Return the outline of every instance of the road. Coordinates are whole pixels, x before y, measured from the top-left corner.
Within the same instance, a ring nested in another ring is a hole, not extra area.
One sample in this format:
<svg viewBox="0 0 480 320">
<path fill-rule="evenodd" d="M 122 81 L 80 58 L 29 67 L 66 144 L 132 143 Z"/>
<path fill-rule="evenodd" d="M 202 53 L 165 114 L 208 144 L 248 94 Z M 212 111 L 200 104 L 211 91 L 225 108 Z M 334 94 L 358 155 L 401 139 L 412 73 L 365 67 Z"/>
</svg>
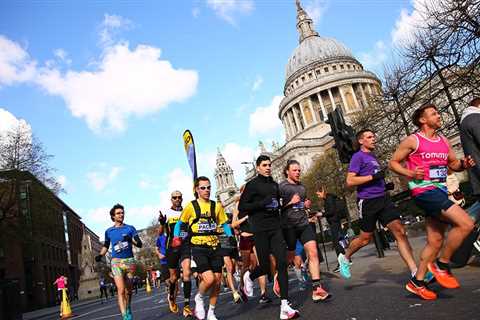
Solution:
<svg viewBox="0 0 480 320">
<path fill-rule="evenodd" d="M 478 263 L 453 271 L 463 285 L 460 289 L 448 290 L 440 288 L 436 283 L 431 287 L 439 293 L 439 299 L 435 301 L 424 301 L 405 291 L 404 286 L 408 278 L 408 273 L 395 248 L 387 251 L 384 259 L 377 259 L 373 245 L 369 245 L 354 256 L 351 279 L 347 281 L 340 278 L 338 274 L 329 272 L 322 272 L 323 285 L 334 295 L 332 301 L 314 304 L 309 297 L 310 291 L 299 291 L 297 281 L 293 280 L 294 276 L 290 273 L 290 301 L 300 310 L 302 319 L 337 319 L 341 320 L 400 319 L 449 319 L 480 319 L 480 264 Z M 259 305 L 256 297 L 243 304 L 232 304 L 230 292 L 222 292 L 217 307 L 216 312 L 218 319 L 278 319 L 280 299 L 274 298 L 272 303 L 265 305 Z M 180 316 L 169 313 L 164 290 L 155 289 L 149 296 L 143 291 L 134 296 L 132 304 L 134 320 L 144 320 L 163 319 L 168 320 L 179 319 Z M 87 320 L 120 319 L 118 308 L 114 299 L 104 304 L 97 302 L 72 307 L 74 315 L 71 319 Z M 425 240 L 422 236 L 411 240 L 417 255 Z M 31 319 L 56 319 L 56 314 Z M 333 262 L 334 254 L 328 253 L 329 260 Z M 325 263 L 321 266 L 326 269 Z"/>
</svg>

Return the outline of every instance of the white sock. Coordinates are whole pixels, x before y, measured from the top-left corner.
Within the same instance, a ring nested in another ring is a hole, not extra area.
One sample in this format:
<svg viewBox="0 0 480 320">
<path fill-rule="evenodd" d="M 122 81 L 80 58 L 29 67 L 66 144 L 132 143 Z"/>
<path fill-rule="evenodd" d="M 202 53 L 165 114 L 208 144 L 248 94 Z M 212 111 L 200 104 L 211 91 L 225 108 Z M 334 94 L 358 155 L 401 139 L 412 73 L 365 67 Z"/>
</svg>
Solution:
<svg viewBox="0 0 480 320">
<path fill-rule="evenodd" d="M 286 299 L 282 299 L 281 302 L 281 307 L 287 307 L 288 305 L 288 300 Z"/>
<path fill-rule="evenodd" d="M 416 270 L 411 271 L 411 276 L 414 277 L 415 277 L 416 274 L 418 269 L 414 269 Z"/>
<path fill-rule="evenodd" d="M 208 314 L 214 314 L 215 306 L 216 305 L 209 305 Z"/>
</svg>

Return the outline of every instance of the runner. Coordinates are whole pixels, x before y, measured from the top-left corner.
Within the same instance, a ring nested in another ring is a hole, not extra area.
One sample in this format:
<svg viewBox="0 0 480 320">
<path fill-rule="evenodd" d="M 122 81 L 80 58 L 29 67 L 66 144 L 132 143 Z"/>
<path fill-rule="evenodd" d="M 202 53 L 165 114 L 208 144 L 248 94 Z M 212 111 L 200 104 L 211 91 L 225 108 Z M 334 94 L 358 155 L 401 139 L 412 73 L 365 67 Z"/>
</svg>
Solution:
<svg viewBox="0 0 480 320">
<path fill-rule="evenodd" d="M 393 155 L 389 165 L 394 172 L 409 178 L 409 188 L 417 206 L 423 210 L 426 218 L 427 243 L 421 254 L 418 271 L 406 286 L 407 290 L 427 300 L 433 300 L 437 298 L 436 293 L 427 288 L 424 279 L 427 269 L 432 272 L 439 284 L 446 288 L 459 288 L 460 284 L 450 271 L 449 263 L 452 255 L 473 228 L 473 221 L 463 209 L 449 200 L 446 185 L 446 181 L 448 169 L 458 172 L 473 167 L 475 164 L 471 157 L 458 160 L 447 139 L 437 133 L 441 126 L 441 117 L 436 106 L 432 104 L 428 104 L 416 109 L 412 117 L 413 123 L 419 128 L 419 132 L 409 136 L 402 141 Z M 448 233 L 443 249 L 440 255 L 444 239 L 444 234 L 449 224 L 452 226 Z M 406 161 L 406 167 L 401 166 L 402 161 Z"/>
<path fill-rule="evenodd" d="M 246 271 L 244 275 L 244 291 L 247 296 L 253 296 L 253 281 L 257 278 L 270 272 L 270 252 L 274 255 L 277 266 L 281 300 L 280 319 L 291 319 L 297 317 L 299 312 L 290 306 L 288 300 L 288 282 L 286 249 L 286 244 L 281 230 L 279 210 L 279 191 L 278 184 L 271 178 L 271 161 L 268 156 L 262 155 L 256 159 L 256 168 L 258 175 L 252 180 L 247 183 L 244 191 L 241 196 L 239 204 L 239 211 L 248 213 L 251 229 L 254 236 L 256 250 L 259 264 L 252 272 Z"/>
<path fill-rule="evenodd" d="M 198 198 L 190 202 L 183 211 L 174 229 L 174 238 L 172 242 L 172 247 L 176 247 L 181 246 L 182 240 L 180 236 L 182 227 L 185 225 L 189 226 L 192 257 L 196 264 L 201 279 L 198 292 L 195 297 L 195 316 L 201 320 L 205 319 L 205 311 L 203 298 L 210 290 L 210 303 L 207 315 L 207 320 L 216 320 L 215 309 L 220 288 L 222 272 L 223 259 L 218 250 L 219 246 L 219 242 L 217 234 L 217 226 L 222 226 L 225 233 L 229 236 L 233 236 L 230 228 L 227 222 L 227 217 L 221 204 L 210 200 L 210 194 L 211 186 L 210 181 L 207 177 L 201 176 L 196 179 L 194 185 L 196 194 Z"/>
<path fill-rule="evenodd" d="M 110 218 L 115 224 L 105 231 L 105 240 L 99 255 L 94 258 L 98 263 L 108 251 L 110 244 L 112 245 L 111 256 L 112 256 L 111 263 L 112 272 L 118 293 L 118 305 L 124 320 L 128 320 L 132 319 L 131 306 L 132 282 L 136 264 L 132 250 L 132 244 L 140 248 L 143 246 L 135 228 L 130 225 L 124 224 L 124 207 L 119 204 L 115 204 L 110 211 Z"/>
<path fill-rule="evenodd" d="M 405 230 L 401 222 L 399 209 L 392 202 L 389 195 L 386 191 L 385 176 L 385 170 L 382 170 L 374 153 L 376 141 L 375 133 L 369 129 L 364 129 L 357 133 L 356 138 L 360 146 L 360 150 L 353 155 L 349 165 L 346 183 L 348 187 L 357 187 L 357 194 L 360 222 L 360 235 L 351 241 L 344 254 L 338 254 L 338 261 L 340 268 L 340 273 L 343 278 L 348 279 L 351 277 L 350 268 L 352 255 L 371 241 L 378 221 L 392 232 L 397 242 L 399 253 L 409 269 L 412 276 L 417 272 L 417 268 Z"/>
<path fill-rule="evenodd" d="M 169 308 L 172 313 L 178 313 L 178 306 L 176 303 L 176 296 L 178 292 L 178 283 L 180 268 L 182 269 L 182 275 L 184 299 L 183 317 L 191 317 L 193 313 L 190 307 L 191 285 L 191 251 L 188 233 L 188 225 L 183 225 L 180 231 L 180 235 L 182 239 L 182 245 L 177 248 L 172 247 L 172 243 L 174 235 L 174 228 L 179 219 L 183 209 L 182 206 L 183 197 L 181 191 L 174 191 L 171 195 L 171 201 L 172 205 L 164 214 L 160 214 L 159 222 L 166 226 L 167 242 L 166 256 L 168 269 L 170 274 L 169 282 L 169 294 L 167 298 L 169 303 Z"/>
<path fill-rule="evenodd" d="M 161 270 L 157 270 L 160 274 L 157 273 L 157 280 L 158 282 L 157 287 L 160 288 L 161 283 L 165 282 L 168 289 L 169 285 L 168 278 L 169 280 L 170 275 L 167 263 L 166 252 L 167 238 L 164 232 L 164 226 L 160 225 L 158 229 L 158 237 L 156 241 L 156 253 L 160 261 Z"/>
<path fill-rule="evenodd" d="M 223 232 L 223 227 L 219 227 L 219 238 L 220 248 L 218 249 L 221 256 L 223 257 L 224 265 L 226 272 L 225 283 L 230 289 L 232 293 L 234 303 L 240 303 L 242 299 L 235 286 L 235 282 L 233 274 L 235 273 L 235 264 L 239 257 L 236 238 L 234 237 L 227 236 L 227 234 Z M 230 221 L 226 222 L 231 225 Z"/>
<path fill-rule="evenodd" d="M 331 295 L 322 288 L 320 281 L 320 265 L 317 247 L 316 235 L 309 223 L 308 216 L 305 205 L 306 197 L 306 190 L 300 181 L 301 168 L 299 162 L 295 160 L 288 160 L 284 170 L 284 174 L 287 179 L 279 184 L 279 191 L 282 204 L 282 224 L 284 237 L 289 251 L 290 261 L 294 261 L 297 240 L 300 240 L 305 250 L 308 260 L 309 270 L 312 276 L 312 286 L 313 284 L 312 298 L 314 302 L 323 301 L 329 299 Z"/>
<path fill-rule="evenodd" d="M 297 239 L 296 243 L 296 247 L 294 253 L 295 255 L 293 261 L 295 273 L 298 281 L 299 286 L 299 290 L 302 291 L 306 290 L 306 284 L 307 280 L 305 276 L 306 274 L 304 262 L 304 258 L 306 258 L 305 253 L 304 247 L 301 241 Z"/>
<path fill-rule="evenodd" d="M 240 254 L 242 261 L 242 265 L 240 277 L 242 298 L 246 301 L 248 298 L 244 292 L 243 287 L 244 289 L 243 277 L 246 271 L 248 270 L 252 271 L 258 264 L 258 260 L 256 254 L 254 239 L 250 224 L 248 220 L 248 215 L 238 212 L 238 203 L 240 198 L 237 199 L 236 208 L 233 213 L 232 220 L 232 227 L 236 229 L 238 228 L 240 232 L 240 239 L 239 244 Z M 259 303 L 269 303 L 273 301 L 267 296 L 266 289 L 266 276 L 259 276 L 258 280 L 261 293 Z M 240 194 L 244 192 L 245 185 L 240 186 Z"/>
</svg>

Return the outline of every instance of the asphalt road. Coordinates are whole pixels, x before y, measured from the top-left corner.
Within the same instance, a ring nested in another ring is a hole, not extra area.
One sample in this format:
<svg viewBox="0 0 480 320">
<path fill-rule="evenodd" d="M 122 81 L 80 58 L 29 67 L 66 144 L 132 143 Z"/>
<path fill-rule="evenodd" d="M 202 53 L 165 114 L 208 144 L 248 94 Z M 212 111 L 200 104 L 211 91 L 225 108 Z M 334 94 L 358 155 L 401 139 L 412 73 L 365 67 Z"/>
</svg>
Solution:
<svg viewBox="0 0 480 320">
<path fill-rule="evenodd" d="M 354 256 L 351 279 L 347 281 L 340 278 L 338 274 L 323 271 L 322 276 L 323 285 L 334 295 L 332 301 L 314 304 L 310 297 L 310 289 L 299 291 L 297 280 L 290 280 L 290 301 L 300 310 L 302 319 L 339 319 L 343 320 L 398 319 L 436 319 L 480 319 L 480 264 L 475 264 L 453 271 L 463 285 L 460 289 L 450 290 L 440 288 L 438 284 L 431 285 L 439 294 L 437 301 L 424 301 L 408 293 L 403 287 L 408 279 L 408 273 L 395 248 L 386 252 L 386 257 L 382 259 L 376 258 L 374 246 L 368 246 Z M 222 292 L 215 312 L 219 319 L 278 319 L 280 300 L 270 294 L 274 302 L 259 306 L 257 297 L 243 304 L 232 304 L 230 292 Z M 143 291 L 134 297 L 132 304 L 133 316 L 135 320 L 178 319 L 182 317 L 169 312 L 164 290 L 155 289 L 150 296 Z M 71 319 L 91 320 L 110 319 L 121 319 L 115 299 L 103 304 L 97 302 L 72 308 L 74 315 Z M 410 240 L 416 251 L 420 249 L 424 241 L 423 237 Z M 53 315 L 41 319 L 56 319 Z M 329 252 L 329 259 L 334 260 L 333 255 Z M 323 269 L 327 268 L 322 264 Z"/>
</svg>

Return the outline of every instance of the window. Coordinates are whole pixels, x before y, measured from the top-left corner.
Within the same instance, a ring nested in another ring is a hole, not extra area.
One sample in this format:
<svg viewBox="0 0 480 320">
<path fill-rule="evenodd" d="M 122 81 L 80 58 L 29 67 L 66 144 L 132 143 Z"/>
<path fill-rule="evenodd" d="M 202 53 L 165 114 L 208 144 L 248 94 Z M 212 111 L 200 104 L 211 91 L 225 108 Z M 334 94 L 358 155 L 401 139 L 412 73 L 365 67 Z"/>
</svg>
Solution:
<svg viewBox="0 0 480 320">
<path fill-rule="evenodd" d="M 305 82 L 305 77 L 303 75 L 301 78 L 302 83 Z"/>
<path fill-rule="evenodd" d="M 309 73 L 308 74 L 309 79 L 312 79 L 313 78 L 313 74 L 311 72 Z"/>
<path fill-rule="evenodd" d="M 317 75 L 320 75 L 321 73 L 319 69 L 318 69 L 315 71 Z"/>
<path fill-rule="evenodd" d="M 329 68 L 327 67 L 325 67 L 324 70 L 324 72 L 329 72 Z"/>
<path fill-rule="evenodd" d="M 332 68 L 333 68 L 333 71 L 336 71 L 337 69 L 338 68 L 334 65 Z"/>
<path fill-rule="evenodd" d="M 351 70 L 349 69 L 351 69 L 351 65 L 349 64 L 347 64 L 347 69 Z"/>
<path fill-rule="evenodd" d="M 341 71 L 342 70 L 344 70 L 344 65 L 342 63 L 340 66 Z"/>
</svg>

